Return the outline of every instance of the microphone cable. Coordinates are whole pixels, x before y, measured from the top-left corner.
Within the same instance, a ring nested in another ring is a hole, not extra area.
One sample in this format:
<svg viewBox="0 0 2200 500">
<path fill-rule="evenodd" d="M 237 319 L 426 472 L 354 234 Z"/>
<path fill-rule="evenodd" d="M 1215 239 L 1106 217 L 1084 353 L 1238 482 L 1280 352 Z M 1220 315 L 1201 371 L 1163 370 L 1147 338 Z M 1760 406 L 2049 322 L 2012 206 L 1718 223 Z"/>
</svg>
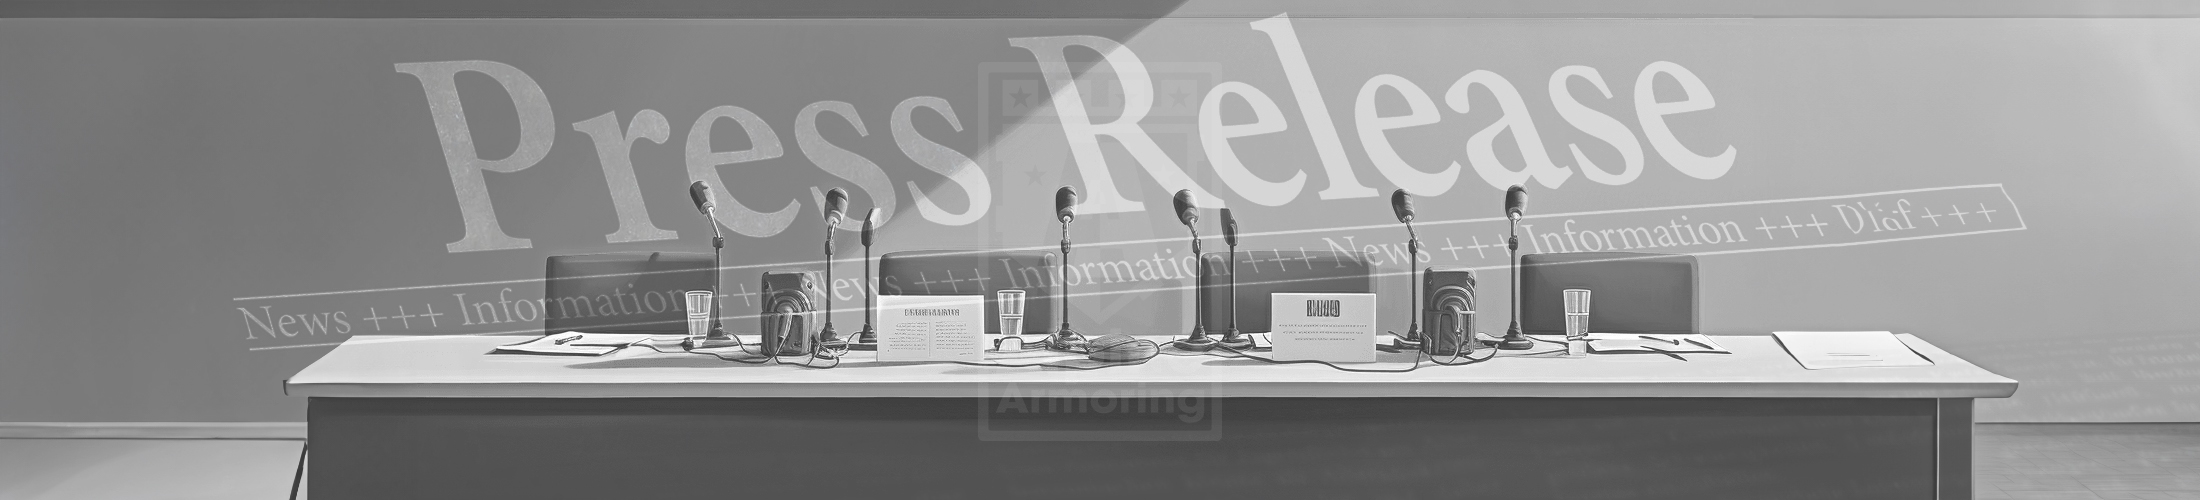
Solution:
<svg viewBox="0 0 2200 500">
<path fill-rule="evenodd" d="M 1110 362 L 1098 365 L 1081 365 L 1052 362 L 1021 364 L 1009 364 L 1005 363 L 954 361 L 955 364 L 974 366 L 1014 368 L 1036 367 L 1049 368 L 1058 368 L 1087 371 L 1122 366 L 1141 365 L 1164 353 L 1159 343 L 1145 339 L 1136 339 L 1135 341 L 1119 344 L 1098 350 L 1094 350 L 1088 347 L 1062 351 L 1088 355 L 1100 352 L 1111 352 L 1129 349 L 1133 346 L 1152 348 L 1154 352 L 1138 359 Z M 1074 333 L 1080 340 L 1084 339 L 1083 335 Z"/>
<path fill-rule="evenodd" d="M 751 356 L 751 358 L 729 357 L 727 353 L 683 348 L 677 351 L 669 351 L 655 344 L 645 343 L 636 344 L 664 354 L 688 354 L 710 356 L 720 360 L 752 365 L 763 365 L 768 364 L 797 366 L 815 369 L 828 369 L 838 367 L 841 360 L 836 356 L 824 356 L 814 353 L 801 362 L 789 362 L 784 360 L 787 356 L 768 354 L 756 351 L 749 351 L 747 343 L 736 346 L 742 353 Z M 812 362 L 818 359 L 833 359 L 833 364 L 820 366 Z"/>
</svg>

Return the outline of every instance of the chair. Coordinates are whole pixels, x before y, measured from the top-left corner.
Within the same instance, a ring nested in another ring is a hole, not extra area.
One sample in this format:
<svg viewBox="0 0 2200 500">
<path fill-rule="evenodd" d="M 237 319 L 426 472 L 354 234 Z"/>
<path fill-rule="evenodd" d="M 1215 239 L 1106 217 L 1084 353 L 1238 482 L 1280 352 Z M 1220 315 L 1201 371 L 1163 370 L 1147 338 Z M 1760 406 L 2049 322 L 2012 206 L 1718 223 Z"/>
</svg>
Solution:
<svg viewBox="0 0 2200 500">
<path fill-rule="evenodd" d="M 684 293 L 690 290 L 709 290 L 717 278 L 709 253 L 622 252 L 617 253 L 553 256 L 546 258 L 542 308 L 544 334 L 573 331 L 686 335 Z M 727 316 L 721 309 L 716 315 Z"/>
<path fill-rule="evenodd" d="M 1564 334 L 1563 289 L 1589 289 L 1591 294 L 1588 328 L 1594 332 L 1665 334 L 1700 333 L 1696 262 L 1694 256 L 1623 252 L 1587 252 L 1581 253 L 1531 254 L 1522 257 L 1520 285 L 1521 324 L 1524 334 Z"/>
<path fill-rule="evenodd" d="M 1229 328 L 1231 305 L 1229 275 L 1234 268 L 1237 273 L 1237 322 L 1241 333 L 1263 333 L 1271 331 L 1271 293 L 1372 293 L 1375 289 L 1373 271 L 1369 263 L 1357 255 L 1320 252 L 1265 250 L 1239 250 L 1235 267 L 1226 267 L 1227 252 L 1205 254 L 1200 260 L 1197 299 L 1206 305 L 1202 323 L 1209 335 L 1221 335 Z"/>
<path fill-rule="evenodd" d="M 1060 325 L 1059 266 L 1055 253 L 1038 251 L 925 250 L 892 252 L 882 255 L 878 263 L 878 283 L 880 295 L 981 295 L 985 297 L 985 332 L 1000 333 L 995 292 L 1002 290 L 1022 290 L 1026 292 L 1022 334 L 1051 334 Z"/>
</svg>

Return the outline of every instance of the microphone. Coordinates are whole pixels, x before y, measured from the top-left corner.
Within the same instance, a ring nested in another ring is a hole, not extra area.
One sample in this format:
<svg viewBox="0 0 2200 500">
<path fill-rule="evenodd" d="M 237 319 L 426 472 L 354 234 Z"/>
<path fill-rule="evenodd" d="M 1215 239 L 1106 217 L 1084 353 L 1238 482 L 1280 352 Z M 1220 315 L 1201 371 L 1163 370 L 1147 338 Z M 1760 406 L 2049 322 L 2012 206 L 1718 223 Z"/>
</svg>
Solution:
<svg viewBox="0 0 2200 500">
<path fill-rule="evenodd" d="M 1524 206 L 1527 201 L 1528 193 L 1523 185 L 1514 185 L 1507 190 L 1505 204 L 1505 210 L 1509 219 L 1516 221 L 1522 218 L 1524 213 Z"/>
<path fill-rule="evenodd" d="M 1216 345 L 1215 341 L 1207 336 L 1204 326 L 1207 308 L 1200 294 L 1189 294 L 1193 303 L 1191 318 L 1192 330 L 1186 338 L 1176 340 L 1173 344 L 1180 349 L 1194 351 L 1208 351 Z M 1191 236 L 1191 259 L 1203 259 L 1197 225 L 1198 221 L 1196 202 L 1193 193 L 1188 189 L 1178 191 L 1174 196 L 1173 203 L 1176 214 L 1181 222 L 1188 228 Z"/>
<path fill-rule="evenodd" d="M 1410 323 L 1405 335 L 1395 340 L 1394 345 L 1401 348 L 1421 349 L 1424 341 L 1419 322 L 1420 316 L 1418 312 L 1421 302 L 1421 287 L 1413 281 L 1422 274 L 1417 258 L 1421 243 L 1411 224 L 1416 216 L 1411 196 L 1405 189 L 1398 189 L 1392 194 L 1391 203 L 1395 216 L 1408 230 L 1409 238 L 1407 244 L 1409 259 L 1413 259 L 1408 270 L 1408 286 L 1411 294 L 1411 302 L 1407 304 Z"/>
<path fill-rule="evenodd" d="M 847 192 L 840 188 L 835 188 L 826 193 L 825 210 L 825 218 L 828 225 L 837 225 L 844 217 L 848 196 Z"/>
<path fill-rule="evenodd" d="M 1056 196 L 1057 217 L 1062 223 L 1067 224 L 1073 222 L 1076 216 L 1075 207 L 1079 201 L 1077 192 L 1073 187 L 1064 186 L 1057 191 Z"/>
<path fill-rule="evenodd" d="M 1194 196 L 1190 190 L 1186 189 L 1176 192 L 1173 202 L 1175 213 L 1184 225 L 1192 227 L 1196 230 L 1198 219 L 1196 203 Z"/>
<path fill-rule="evenodd" d="M 868 247 L 873 244 L 874 234 L 881 212 L 879 208 L 874 208 L 868 211 L 863 221 L 861 232 L 861 242 L 863 246 Z"/>
<path fill-rule="evenodd" d="M 1400 189 L 1395 191 L 1391 198 L 1391 204 L 1396 216 L 1401 223 L 1411 223 L 1415 217 L 1415 212 L 1410 194 L 1406 190 Z"/>
<path fill-rule="evenodd" d="M 708 185 L 700 181 L 692 183 L 689 190 L 692 201 L 701 213 L 707 214 L 711 214 L 715 206 L 715 201 L 714 196 Z"/>
<path fill-rule="evenodd" d="M 1223 226 L 1223 231 L 1226 244 L 1233 247 L 1237 245 L 1237 238 L 1238 228 L 1237 223 L 1229 209 L 1225 208 L 1220 210 Z"/>
</svg>

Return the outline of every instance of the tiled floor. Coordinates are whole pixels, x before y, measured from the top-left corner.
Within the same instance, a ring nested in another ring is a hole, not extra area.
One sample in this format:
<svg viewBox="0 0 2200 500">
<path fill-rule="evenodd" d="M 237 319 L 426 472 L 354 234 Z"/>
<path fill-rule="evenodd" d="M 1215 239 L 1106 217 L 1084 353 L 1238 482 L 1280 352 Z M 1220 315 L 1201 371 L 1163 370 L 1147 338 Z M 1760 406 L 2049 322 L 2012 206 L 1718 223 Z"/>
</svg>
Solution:
<svg viewBox="0 0 2200 500">
<path fill-rule="evenodd" d="M 281 499 L 287 496 L 299 449 L 298 441 L 138 440 L 72 440 L 0 439 L 0 500 L 87 499 Z M 1977 426 L 1974 450 L 1976 499 L 2083 499 L 2200 500 L 2200 424 L 1989 424 Z"/>
<path fill-rule="evenodd" d="M 2200 500 L 2200 424 L 2006 424 L 1977 426 L 1974 450 L 1975 497 L 1979 499 L 2082 499 Z"/>
</svg>

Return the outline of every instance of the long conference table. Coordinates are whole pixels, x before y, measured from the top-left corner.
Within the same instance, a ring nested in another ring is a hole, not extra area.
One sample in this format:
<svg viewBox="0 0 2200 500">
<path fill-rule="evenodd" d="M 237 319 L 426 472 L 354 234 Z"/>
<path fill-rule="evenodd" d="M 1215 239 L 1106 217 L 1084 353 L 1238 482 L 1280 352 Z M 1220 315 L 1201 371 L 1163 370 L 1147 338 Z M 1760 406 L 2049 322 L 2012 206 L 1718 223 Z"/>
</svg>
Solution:
<svg viewBox="0 0 2200 500">
<path fill-rule="evenodd" d="M 309 398 L 307 495 L 312 499 L 979 498 L 1425 498 L 1970 499 L 1973 399 L 2009 397 L 2018 385 L 1906 333 L 1899 337 L 1933 366 L 1805 370 L 1769 336 L 1716 336 L 1732 354 L 1595 354 L 1584 357 L 1510 354 L 1463 367 L 1430 365 L 1402 373 L 1354 373 L 1310 364 L 1273 364 L 1223 353 L 1158 356 L 1140 365 L 1103 367 L 1080 356 L 1038 353 L 989 356 L 988 364 L 1050 363 L 1058 367 L 1013 367 L 877 361 L 871 352 L 850 352 L 835 369 L 740 364 L 706 356 L 636 347 L 597 357 L 486 354 L 516 337 L 353 337 L 285 382 L 287 394 Z M 1356 369 L 1401 370 L 1417 362 L 1414 353 L 1383 353 L 1377 363 L 1342 365 Z"/>
</svg>

